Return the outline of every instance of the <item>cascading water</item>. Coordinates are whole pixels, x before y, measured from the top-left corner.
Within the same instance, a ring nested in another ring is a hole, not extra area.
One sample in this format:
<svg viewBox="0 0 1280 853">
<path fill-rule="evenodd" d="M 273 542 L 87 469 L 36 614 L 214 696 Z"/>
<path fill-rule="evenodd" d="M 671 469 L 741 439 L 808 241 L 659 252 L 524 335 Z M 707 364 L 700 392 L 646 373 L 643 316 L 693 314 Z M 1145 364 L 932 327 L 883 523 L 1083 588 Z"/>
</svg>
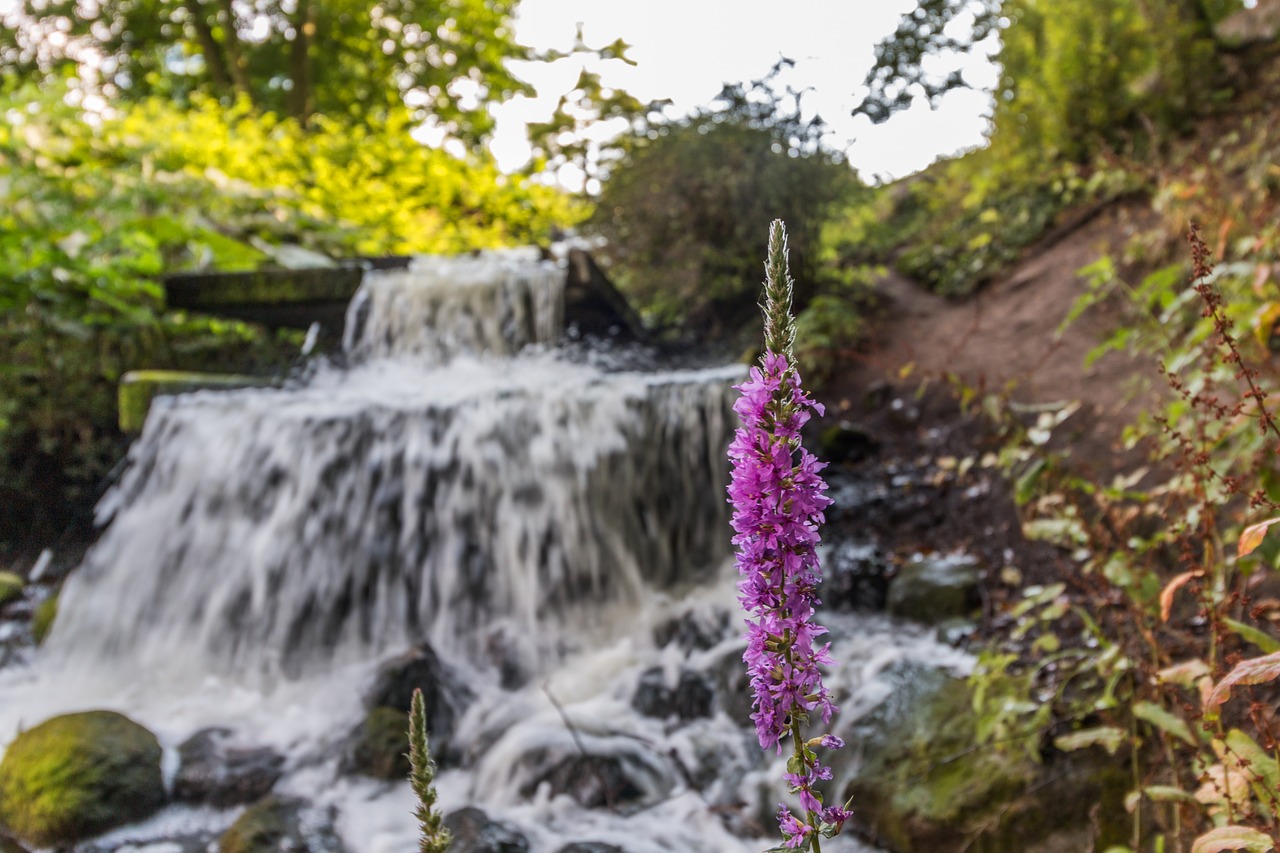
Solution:
<svg viewBox="0 0 1280 853">
<path fill-rule="evenodd" d="M 623 850 L 759 850 L 765 843 L 781 770 L 758 751 L 744 715 L 740 633 L 728 554 L 724 451 L 734 424 L 731 385 L 741 368 L 654 372 L 614 371 L 570 361 L 550 349 L 563 318 L 563 270 L 524 254 L 507 253 L 470 259 L 420 259 L 406 271 L 370 275 L 351 305 L 345 339 L 351 368 L 323 368 L 297 388 L 200 393 L 156 401 L 122 479 L 98 508 L 106 532 L 65 586 L 53 634 L 32 667 L 0 673 L 0 746 L 19 730 L 60 711 L 118 708 L 156 731 L 169 750 L 202 726 L 229 726 L 241 742 L 274 747 L 289 759 L 276 791 L 303 798 L 328 816 L 347 849 L 375 853 L 412 850 L 415 827 L 407 784 L 374 783 L 341 772 L 335 753 L 355 722 L 378 661 L 427 640 L 467 690 L 450 749 L 457 765 L 438 780 L 444 808 L 477 805 L 517 827 L 535 853 L 590 839 Z M 893 656 L 947 656 L 936 644 L 866 623 L 834 632 L 838 659 L 863 661 L 834 675 L 835 691 L 854 704 Z M 236 811 L 172 807 L 148 824 L 117 830 L 92 849 L 114 849 L 142 838 L 209 839 L 233 820 Z M 626 803 L 596 802 L 579 780 L 602 767 L 625 781 Z M 669 714 L 662 696 L 678 698 L 688 680 L 696 713 Z M 659 692 L 656 712 L 637 692 L 644 682 Z M 842 839 L 823 849 L 864 849 Z"/>
</svg>

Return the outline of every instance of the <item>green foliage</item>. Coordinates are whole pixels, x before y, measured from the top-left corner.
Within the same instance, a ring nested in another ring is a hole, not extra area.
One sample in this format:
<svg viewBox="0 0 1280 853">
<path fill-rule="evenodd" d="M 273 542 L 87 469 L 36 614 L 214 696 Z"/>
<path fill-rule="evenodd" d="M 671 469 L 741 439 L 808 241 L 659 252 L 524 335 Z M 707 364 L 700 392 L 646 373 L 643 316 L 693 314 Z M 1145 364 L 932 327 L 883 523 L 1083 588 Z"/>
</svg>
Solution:
<svg viewBox="0 0 1280 853">
<path fill-rule="evenodd" d="M 42 645 L 49 633 L 57 616 L 59 596 L 55 594 L 43 600 L 35 609 L 32 620 L 32 626 L 33 638 L 37 645 Z"/>
<path fill-rule="evenodd" d="M 0 822 L 22 840 L 41 847 L 64 846 L 122 824 L 146 817 L 164 804 L 165 796 L 160 764 L 161 749 L 154 735 L 129 719 L 114 712 L 92 711 L 55 717 L 15 737 L 0 762 Z"/>
<path fill-rule="evenodd" d="M 243 105 L 228 111 L 206 98 L 186 112 L 159 101 L 148 101 L 91 122 L 60 99 L 58 90 L 44 96 L 26 89 L 0 102 L 0 305 L 0 540 L 53 531 L 82 517 L 99 481 L 121 455 L 122 439 L 115 427 L 116 384 L 124 371 L 142 367 L 259 373 L 267 365 L 288 365 L 298 342 L 287 336 L 277 339 L 249 326 L 165 311 L 157 275 L 181 269 L 254 267 L 268 259 L 271 246 L 289 242 L 334 255 L 453 251 L 533 241 L 578 215 L 572 204 L 552 190 L 500 175 L 492 165 L 426 148 L 409 137 L 409 116 L 397 112 L 377 127 L 346 128 L 319 117 L 306 132 L 295 122 L 257 115 Z"/>
<path fill-rule="evenodd" d="M 8 12 L 0 32 L 0 65 L 25 79 L 52 82 L 78 74 L 87 81 L 95 76 L 107 99 L 143 100 L 152 97 L 195 103 L 197 93 L 230 103 L 245 97 L 263 112 L 283 113 L 304 120 L 317 112 L 346 123 L 383 120 L 406 104 L 469 143 L 483 139 L 493 127 L 487 103 L 531 90 L 510 72 L 507 60 L 532 58 L 532 52 L 515 42 L 511 24 L 518 0 L 273 0 L 240 5 L 226 0 L 116 0 L 84 5 L 23 0 Z M 103 58 L 96 72 L 80 69 L 78 60 L 90 52 Z M 55 30 L 66 34 L 57 40 L 48 36 Z"/>
<path fill-rule="evenodd" d="M 798 105 L 791 109 L 761 80 L 751 86 L 726 87 L 716 107 L 681 120 L 661 124 L 627 141 L 623 158 L 604 185 L 592 226 L 606 237 L 615 280 L 649 320 L 700 335 L 722 335 L 736 331 L 755 315 L 755 297 L 760 279 L 759 251 L 774 218 L 787 221 L 797 304 L 803 306 L 813 294 L 820 274 L 817 245 L 825 220 L 857 185 L 849 167 L 821 144 L 822 126 L 801 120 Z"/>
</svg>

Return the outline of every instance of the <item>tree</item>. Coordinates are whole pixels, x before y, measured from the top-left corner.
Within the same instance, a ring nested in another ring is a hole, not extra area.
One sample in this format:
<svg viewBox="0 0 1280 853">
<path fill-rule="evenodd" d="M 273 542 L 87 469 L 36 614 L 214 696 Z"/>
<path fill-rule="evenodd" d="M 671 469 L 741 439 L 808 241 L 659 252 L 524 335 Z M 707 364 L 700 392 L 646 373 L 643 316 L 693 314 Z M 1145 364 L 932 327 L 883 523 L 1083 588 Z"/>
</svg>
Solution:
<svg viewBox="0 0 1280 853">
<path fill-rule="evenodd" d="M 597 205 L 594 227 L 610 241 L 606 253 L 613 262 L 615 278 L 653 322 L 680 327 L 701 337 L 730 335 L 755 316 L 760 272 L 758 254 L 773 219 L 785 219 L 790 233 L 791 261 L 801 308 L 815 289 L 818 268 L 817 243 L 823 223 L 858 182 L 842 157 L 823 143 L 827 128 L 819 117 L 805 118 L 799 104 L 802 93 L 774 91 L 771 76 L 747 85 L 726 86 L 713 107 L 676 121 L 664 121 L 640 130 L 626 141 L 623 156 L 606 180 Z"/>
<path fill-rule="evenodd" d="M 493 129 L 486 103 L 530 90 L 508 70 L 507 60 L 536 58 L 515 40 L 510 23 L 519 0 L 148 0 L 20 0 L 4 16 L 0 33 L 0 66 L 24 80 L 82 77 L 109 98 L 140 100 L 156 94 L 182 100 L 199 91 L 227 103 L 243 97 L 261 109 L 306 120 L 315 113 L 358 121 L 403 102 L 453 135 L 474 145 Z"/>
<path fill-rule="evenodd" d="M 1222 18 L 1244 6 L 1241 0 L 1050 0 L 919 0 L 916 9 L 904 16 L 896 31 L 876 47 L 876 61 L 863 84 L 870 90 L 855 112 L 880 123 L 921 97 L 932 103 L 951 90 L 971 85 L 956 66 L 962 53 L 989 44 L 1003 72 L 994 94 L 994 136 L 1019 140 L 1022 147 L 1077 160 L 1086 158 L 1101 144 L 1114 145 L 1140 115 L 1156 128 L 1176 128 L 1202 111 L 1223 78 L 1212 27 Z M 926 67 L 931 56 L 956 60 L 942 73 L 931 73 Z"/>
</svg>

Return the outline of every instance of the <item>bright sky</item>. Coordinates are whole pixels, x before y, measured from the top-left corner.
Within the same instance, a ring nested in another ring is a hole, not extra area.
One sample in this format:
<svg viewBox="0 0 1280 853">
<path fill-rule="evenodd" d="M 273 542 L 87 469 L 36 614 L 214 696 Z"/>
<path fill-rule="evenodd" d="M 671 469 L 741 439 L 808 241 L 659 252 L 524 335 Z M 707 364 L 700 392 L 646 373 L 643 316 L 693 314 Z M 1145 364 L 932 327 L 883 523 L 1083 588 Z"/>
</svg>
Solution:
<svg viewBox="0 0 1280 853">
<path fill-rule="evenodd" d="M 521 0 L 516 32 L 521 42 L 539 48 L 570 48 L 577 22 L 584 22 L 585 43 L 599 46 L 620 37 L 629 44 L 636 68 L 615 61 L 599 68 L 605 83 L 625 89 L 643 101 L 668 97 L 681 113 L 711 102 L 725 83 L 762 78 L 781 55 L 798 62 L 787 81 L 800 88 L 812 87 L 805 106 L 820 113 L 835 132 L 833 140 L 847 148 L 847 157 L 864 179 L 900 177 L 928 166 L 935 158 L 981 144 L 989 101 L 981 92 L 959 90 L 949 94 L 936 112 L 920 104 L 878 127 L 849 115 L 862 96 L 861 83 L 873 61 L 873 45 L 894 30 L 902 13 L 915 5 L 911 0 L 669 0 Z M 521 130 L 525 121 L 546 120 L 560 94 L 572 88 L 580 66 L 568 61 L 549 67 L 525 67 L 519 72 L 545 95 L 536 100 L 517 99 L 497 109 L 499 128 L 493 148 L 504 168 L 518 168 L 530 155 Z M 995 73 L 988 62 L 976 59 L 965 67 L 970 80 L 983 86 L 993 82 Z M 581 177 L 565 173 L 560 179 L 570 186 Z"/>
</svg>

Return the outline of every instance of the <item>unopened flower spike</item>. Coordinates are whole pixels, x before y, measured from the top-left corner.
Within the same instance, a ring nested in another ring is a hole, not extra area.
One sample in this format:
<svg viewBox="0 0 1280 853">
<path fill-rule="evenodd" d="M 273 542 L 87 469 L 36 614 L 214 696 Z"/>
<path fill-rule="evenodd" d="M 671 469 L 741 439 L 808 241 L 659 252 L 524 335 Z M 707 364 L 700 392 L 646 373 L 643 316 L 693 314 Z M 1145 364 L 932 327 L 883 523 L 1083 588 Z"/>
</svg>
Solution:
<svg viewBox="0 0 1280 853">
<path fill-rule="evenodd" d="M 763 303 L 765 350 L 759 367 L 753 368 L 734 407 L 742 422 L 729 449 L 732 472 L 729 488 L 741 603 L 748 614 L 746 661 L 754 695 L 752 717 L 762 749 L 792 749 L 786 779 L 802 810 L 798 815 L 783 805 L 777 814 L 785 848 L 821 852 L 821 838 L 835 835 L 850 815 L 844 808 L 826 807 L 815 783 L 831 778 L 831 769 L 821 763 L 813 748 L 839 748 L 844 743 L 831 734 L 805 740 L 800 727 L 816 714 L 827 724 L 835 710 L 818 666 L 833 664 L 827 643 L 816 642 L 827 631 L 812 620 L 821 576 L 816 549 L 825 508 L 831 503 L 819 472 L 826 466 L 800 445 L 800 430 L 813 414 L 823 415 L 823 407 L 803 392 L 793 357 L 795 325 L 791 310 L 793 284 L 788 272 L 786 231 L 781 220 L 771 224 Z"/>
</svg>

